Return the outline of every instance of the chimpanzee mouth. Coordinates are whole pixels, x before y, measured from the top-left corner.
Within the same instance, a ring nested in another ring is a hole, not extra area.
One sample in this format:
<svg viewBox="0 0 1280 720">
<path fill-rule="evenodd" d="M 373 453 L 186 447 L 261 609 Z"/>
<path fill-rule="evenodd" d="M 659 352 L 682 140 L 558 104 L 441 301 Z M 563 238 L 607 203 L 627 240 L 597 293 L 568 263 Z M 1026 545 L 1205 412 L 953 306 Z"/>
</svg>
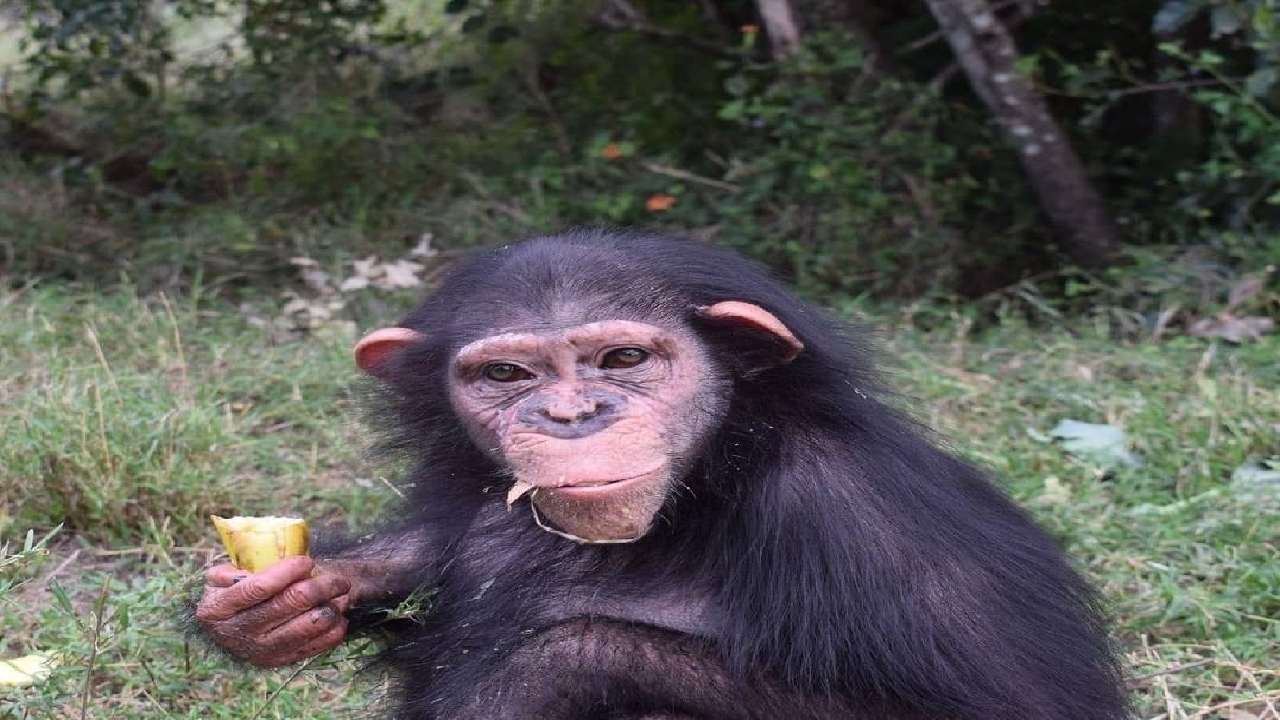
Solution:
<svg viewBox="0 0 1280 720">
<path fill-rule="evenodd" d="M 600 487 L 634 480 L 636 478 L 626 478 L 618 480 L 610 480 L 588 481 L 573 484 L 563 487 Z"/>
<path fill-rule="evenodd" d="M 505 503 L 510 509 L 518 499 L 526 495 L 532 497 L 542 491 L 561 498 L 596 499 L 611 495 L 635 485 L 643 485 L 660 477 L 666 470 L 666 466 L 660 466 L 642 473 L 624 478 L 605 480 L 580 480 L 568 483 L 562 475 L 559 485 L 540 484 L 517 478 L 507 493 Z"/>
<path fill-rule="evenodd" d="M 620 479 L 579 481 L 555 487 L 538 488 L 565 497 L 575 497 L 588 498 L 595 495 L 611 494 L 632 486 L 642 484 L 652 479 L 660 472 L 662 468 L 657 468 L 640 474 Z"/>
</svg>

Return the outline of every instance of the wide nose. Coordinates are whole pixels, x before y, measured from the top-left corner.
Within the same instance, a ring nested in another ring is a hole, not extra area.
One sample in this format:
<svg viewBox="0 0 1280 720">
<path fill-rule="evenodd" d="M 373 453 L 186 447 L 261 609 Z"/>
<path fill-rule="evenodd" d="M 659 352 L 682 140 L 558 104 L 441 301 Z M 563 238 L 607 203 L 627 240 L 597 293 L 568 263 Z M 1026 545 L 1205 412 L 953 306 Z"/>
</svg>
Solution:
<svg viewBox="0 0 1280 720">
<path fill-rule="evenodd" d="M 528 399 L 518 414 L 519 421 L 530 429 L 558 438 L 583 437 L 607 428 L 620 418 L 627 399 L 620 394 L 599 388 L 584 390 L 567 388 L 562 391 L 554 391 Z"/>
<path fill-rule="evenodd" d="M 576 393 L 564 395 L 559 394 L 548 399 L 541 411 L 548 418 L 556 422 L 570 424 L 592 418 L 598 414 L 602 404 L 598 398 Z"/>
</svg>

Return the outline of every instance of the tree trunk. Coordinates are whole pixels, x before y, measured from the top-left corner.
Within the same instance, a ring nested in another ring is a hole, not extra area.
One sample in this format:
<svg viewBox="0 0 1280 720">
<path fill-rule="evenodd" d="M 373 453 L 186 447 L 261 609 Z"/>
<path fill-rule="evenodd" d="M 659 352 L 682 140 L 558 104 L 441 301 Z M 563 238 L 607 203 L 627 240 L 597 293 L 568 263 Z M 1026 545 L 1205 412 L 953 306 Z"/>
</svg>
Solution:
<svg viewBox="0 0 1280 720">
<path fill-rule="evenodd" d="M 1074 262 L 1085 267 L 1101 267 L 1113 262 L 1122 246 L 1121 231 L 1103 200 L 1089 180 L 1081 162 L 1038 93 L 1016 67 L 1018 53 L 1012 38 L 997 18 L 988 0 L 925 0 L 976 93 L 986 105 L 1017 150 L 1024 169 L 1041 206 L 1056 231 L 1062 251 Z"/>
<path fill-rule="evenodd" d="M 757 8 L 763 22 L 770 45 L 771 56 L 774 61 L 781 61 L 793 55 L 799 50 L 801 43 L 801 35 L 790 0 L 756 0 Z"/>
</svg>

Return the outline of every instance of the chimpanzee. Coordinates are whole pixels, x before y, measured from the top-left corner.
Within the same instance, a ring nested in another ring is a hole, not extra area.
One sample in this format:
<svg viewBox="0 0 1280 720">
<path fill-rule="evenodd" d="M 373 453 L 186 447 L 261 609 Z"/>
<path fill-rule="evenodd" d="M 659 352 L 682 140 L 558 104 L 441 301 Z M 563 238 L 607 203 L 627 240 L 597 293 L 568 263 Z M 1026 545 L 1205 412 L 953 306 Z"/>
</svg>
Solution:
<svg viewBox="0 0 1280 720">
<path fill-rule="evenodd" d="M 212 569 L 196 617 L 206 634 L 233 655 L 260 666 L 277 666 L 315 655 L 340 643 L 361 617 L 426 589 L 421 620 L 394 629 L 383 657 L 394 676 L 396 718 L 587 720 L 606 719 L 1115 720 L 1128 714 L 1117 665 L 1094 594 L 1050 539 L 974 468 L 930 443 L 925 432 L 882 401 L 863 354 L 867 343 L 790 294 L 756 265 L 726 250 L 693 241 L 600 228 L 534 238 L 484 252 L 462 262 L 430 297 L 395 327 L 374 330 L 356 345 L 356 362 L 384 388 L 387 446 L 411 457 L 402 513 L 379 535 L 248 575 L 225 564 Z"/>
</svg>

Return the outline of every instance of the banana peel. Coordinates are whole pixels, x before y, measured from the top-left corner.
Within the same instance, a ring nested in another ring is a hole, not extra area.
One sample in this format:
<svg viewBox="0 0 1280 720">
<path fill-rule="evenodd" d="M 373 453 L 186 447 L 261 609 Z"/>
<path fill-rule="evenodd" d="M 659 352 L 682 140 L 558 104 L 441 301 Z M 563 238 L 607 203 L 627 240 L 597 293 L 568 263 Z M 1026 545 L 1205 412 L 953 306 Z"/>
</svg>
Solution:
<svg viewBox="0 0 1280 720">
<path fill-rule="evenodd" d="M 0 687 L 12 687 L 31 684 L 43 679 L 52 669 L 53 663 L 50 657 L 43 653 L 34 653 L 20 657 L 8 659 L 0 659 Z"/>
<path fill-rule="evenodd" d="M 241 516 L 226 518 L 211 516 L 212 521 L 233 564 L 238 568 L 252 573 L 265 569 L 285 557 L 307 555 L 309 550 L 309 532 L 306 520 L 297 518 L 266 516 L 259 517 Z"/>
</svg>

